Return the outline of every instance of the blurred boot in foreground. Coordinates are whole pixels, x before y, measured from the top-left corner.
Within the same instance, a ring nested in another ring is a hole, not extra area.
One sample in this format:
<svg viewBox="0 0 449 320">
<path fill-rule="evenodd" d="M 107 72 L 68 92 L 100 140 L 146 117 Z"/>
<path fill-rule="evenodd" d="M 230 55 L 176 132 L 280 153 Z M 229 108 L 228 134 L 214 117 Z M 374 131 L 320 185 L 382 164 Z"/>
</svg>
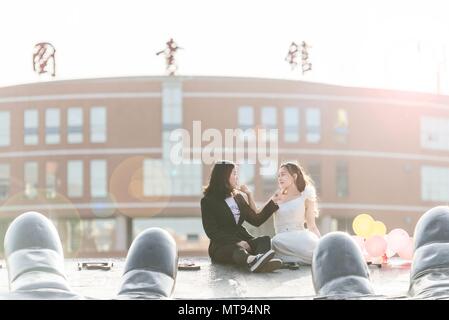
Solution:
<svg viewBox="0 0 449 320">
<path fill-rule="evenodd" d="M 418 222 L 415 229 L 414 246 L 415 250 L 410 275 L 410 280 L 409 295 L 415 299 L 449 299 L 449 207 L 445 206 L 439 206 L 431 209 L 424 214 Z"/>
<path fill-rule="evenodd" d="M 3 299 L 84 299 L 84 297 L 73 292 L 67 281 L 64 269 L 64 259 L 62 247 L 60 239 L 56 229 L 52 222 L 47 218 L 41 214 L 36 212 L 28 212 L 21 215 L 14 220 L 9 227 L 6 233 L 4 243 L 4 250 L 8 273 L 10 294 L 0 296 Z"/>
<path fill-rule="evenodd" d="M 121 282 L 122 282 L 117 298 L 120 299 L 161 299 L 170 298 L 173 293 L 177 274 L 178 254 L 175 241 L 169 233 L 159 228 L 149 228 L 139 234 L 133 241 L 128 253 Z"/>
<path fill-rule="evenodd" d="M 370 295 L 375 295 L 369 277 L 369 269 L 360 249 L 353 239 L 348 234 L 341 232 L 331 232 L 321 238 L 314 253 L 312 264 L 312 278 L 316 294 L 320 297 L 334 298 L 338 299 L 353 298 Z"/>
</svg>

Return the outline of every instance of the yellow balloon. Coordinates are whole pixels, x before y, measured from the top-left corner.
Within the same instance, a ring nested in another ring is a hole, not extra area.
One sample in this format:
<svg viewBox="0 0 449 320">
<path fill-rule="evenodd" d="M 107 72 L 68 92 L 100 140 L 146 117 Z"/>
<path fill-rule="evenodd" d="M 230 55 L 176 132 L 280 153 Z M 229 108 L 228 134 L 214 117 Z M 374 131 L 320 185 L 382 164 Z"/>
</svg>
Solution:
<svg viewBox="0 0 449 320">
<path fill-rule="evenodd" d="M 387 230 L 385 225 L 383 222 L 379 221 L 374 221 L 372 224 L 372 229 L 370 237 L 371 236 L 378 235 L 383 236 L 385 235 Z"/>
<path fill-rule="evenodd" d="M 356 235 L 361 236 L 366 238 L 370 236 L 372 231 L 372 228 L 374 220 L 369 214 L 359 214 L 353 221 L 353 229 Z"/>
</svg>

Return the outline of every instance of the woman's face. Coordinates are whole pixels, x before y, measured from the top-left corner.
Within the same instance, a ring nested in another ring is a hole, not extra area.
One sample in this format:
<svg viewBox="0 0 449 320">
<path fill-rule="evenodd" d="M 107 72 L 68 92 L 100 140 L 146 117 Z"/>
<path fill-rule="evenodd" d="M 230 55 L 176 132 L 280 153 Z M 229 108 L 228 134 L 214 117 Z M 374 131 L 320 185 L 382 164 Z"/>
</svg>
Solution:
<svg viewBox="0 0 449 320">
<path fill-rule="evenodd" d="M 233 188 L 237 188 L 239 184 L 238 168 L 239 167 L 235 166 L 232 171 L 229 178 L 229 183 Z"/>
<path fill-rule="evenodd" d="M 289 187 L 293 184 L 295 183 L 294 178 L 288 171 L 285 167 L 281 167 L 278 171 L 278 184 L 280 189 L 285 189 Z"/>
</svg>

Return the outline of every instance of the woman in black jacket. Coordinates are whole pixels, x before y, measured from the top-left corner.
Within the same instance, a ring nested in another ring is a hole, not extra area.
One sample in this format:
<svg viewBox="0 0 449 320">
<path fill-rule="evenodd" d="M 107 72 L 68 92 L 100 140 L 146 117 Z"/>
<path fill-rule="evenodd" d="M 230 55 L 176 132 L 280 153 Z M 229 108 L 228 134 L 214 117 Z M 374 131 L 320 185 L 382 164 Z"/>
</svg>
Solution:
<svg viewBox="0 0 449 320">
<path fill-rule="evenodd" d="M 251 206 L 238 190 L 238 172 L 235 163 L 228 161 L 220 161 L 214 164 L 209 184 L 204 191 L 204 196 L 201 200 L 202 223 L 205 231 L 210 240 L 209 255 L 213 263 L 224 263 L 247 267 L 251 272 L 270 272 L 281 267 L 283 263 L 278 259 L 273 259 L 274 252 L 271 248 L 271 240 L 269 236 L 254 238 L 242 225 L 244 221 L 256 226 L 260 226 L 279 208 L 276 202 L 279 196 L 277 192 L 260 212 L 256 213 L 251 207 L 255 207 L 252 194 L 246 186 L 241 186 L 239 189 L 247 196 Z"/>
</svg>

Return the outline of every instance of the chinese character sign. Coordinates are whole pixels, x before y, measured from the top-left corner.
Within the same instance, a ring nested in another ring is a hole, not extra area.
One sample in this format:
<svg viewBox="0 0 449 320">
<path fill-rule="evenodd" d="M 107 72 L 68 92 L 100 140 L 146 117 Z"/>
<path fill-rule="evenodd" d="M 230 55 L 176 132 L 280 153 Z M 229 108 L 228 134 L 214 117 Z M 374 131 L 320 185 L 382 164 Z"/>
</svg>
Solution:
<svg viewBox="0 0 449 320">
<path fill-rule="evenodd" d="M 292 42 L 290 46 L 289 51 L 286 58 L 285 59 L 290 65 L 293 71 L 296 68 L 297 64 L 297 58 L 299 53 L 299 49 L 298 45 L 294 42 Z"/>
<path fill-rule="evenodd" d="M 175 61 L 175 53 L 176 53 L 178 49 L 183 49 L 177 45 L 172 38 L 165 44 L 167 45 L 165 50 L 160 51 L 156 53 L 156 55 L 165 54 L 166 64 L 166 69 L 168 74 L 172 76 L 173 75 L 174 75 L 178 67 Z"/>
<path fill-rule="evenodd" d="M 47 73 L 51 68 L 51 76 L 55 77 L 55 66 L 56 68 L 55 59 L 55 53 L 56 51 L 52 44 L 46 42 L 42 42 L 35 45 L 33 55 L 33 70 L 39 74 Z"/>
<path fill-rule="evenodd" d="M 302 41 L 301 46 L 294 42 L 291 43 L 287 56 L 285 59 L 290 65 L 292 70 L 296 69 L 298 63 L 297 59 L 301 53 L 301 62 L 302 72 L 303 74 L 308 71 L 312 70 L 312 65 L 309 60 L 308 48 L 309 50 L 310 46 L 304 41 Z"/>
<path fill-rule="evenodd" d="M 302 72 L 303 74 L 308 71 L 312 70 L 312 63 L 309 62 L 309 57 L 308 50 L 310 47 L 304 40 L 301 45 L 301 49 L 302 65 Z"/>
</svg>

